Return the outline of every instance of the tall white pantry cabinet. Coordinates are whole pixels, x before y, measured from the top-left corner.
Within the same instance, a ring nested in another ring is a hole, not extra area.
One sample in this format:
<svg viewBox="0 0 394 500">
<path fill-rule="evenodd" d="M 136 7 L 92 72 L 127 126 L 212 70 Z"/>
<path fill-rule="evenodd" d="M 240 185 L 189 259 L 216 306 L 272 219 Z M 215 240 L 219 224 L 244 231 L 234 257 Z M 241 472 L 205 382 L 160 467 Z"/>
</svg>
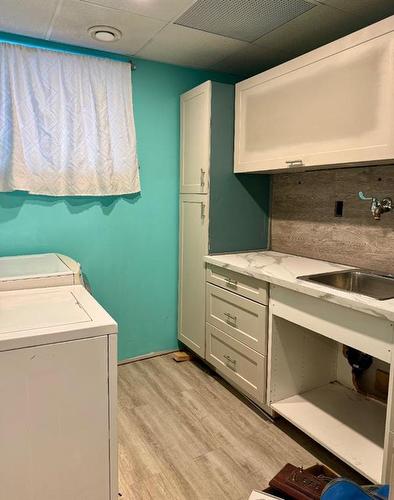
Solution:
<svg viewBox="0 0 394 500">
<path fill-rule="evenodd" d="M 205 358 L 205 265 L 202 258 L 207 254 L 264 249 L 267 245 L 268 204 L 269 190 L 268 179 L 261 175 L 234 175 L 233 170 L 234 105 L 234 86 L 208 81 L 181 95 L 180 101 L 180 196 L 179 219 L 179 280 L 178 339 L 201 357 Z"/>
</svg>

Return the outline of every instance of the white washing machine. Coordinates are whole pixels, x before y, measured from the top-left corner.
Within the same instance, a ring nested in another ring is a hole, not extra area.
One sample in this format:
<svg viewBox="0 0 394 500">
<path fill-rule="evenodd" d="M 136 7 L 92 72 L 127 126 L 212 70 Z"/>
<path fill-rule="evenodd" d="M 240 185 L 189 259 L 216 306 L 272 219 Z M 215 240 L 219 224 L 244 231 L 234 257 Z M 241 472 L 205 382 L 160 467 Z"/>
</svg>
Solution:
<svg viewBox="0 0 394 500">
<path fill-rule="evenodd" d="M 26 500 L 114 500 L 118 497 L 116 416 L 117 398 L 116 386 L 117 380 L 117 324 L 81 284 L 73 284 L 75 280 L 80 280 L 79 266 L 73 268 L 67 258 L 53 254 L 43 256 L 13 257 L 0 259 L 0 500 L 19 498 Z M 40 284 L 46 288 L 32 288 Z"/>
</svg>

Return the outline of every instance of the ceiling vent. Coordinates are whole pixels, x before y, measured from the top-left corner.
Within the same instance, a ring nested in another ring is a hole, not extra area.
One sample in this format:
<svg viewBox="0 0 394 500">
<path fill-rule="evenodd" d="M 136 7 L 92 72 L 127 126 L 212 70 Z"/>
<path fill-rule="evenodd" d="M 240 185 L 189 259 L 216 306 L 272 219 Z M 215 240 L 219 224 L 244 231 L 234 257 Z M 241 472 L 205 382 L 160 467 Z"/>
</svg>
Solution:
<svg viewBox="0 0 394 500">
<path fill-rule="evenodd" d="M 88 29 L 88 32 L 92 38 L 98 41 L 103 42 L 112 42 L 116 41 L 120 39 L 122 35 L 121 31 L 116 28 L 110 26 L 102 25 L 97 26 L 93 26 Z"/>
<path fill-rule="evenodd" d="M 248 42 L 253 42 L 262 36 L 313 8 L 315 5 L 302 0 L 198 0 L 183 15 L 176 20 L 175 24 Z"/>
</svg>

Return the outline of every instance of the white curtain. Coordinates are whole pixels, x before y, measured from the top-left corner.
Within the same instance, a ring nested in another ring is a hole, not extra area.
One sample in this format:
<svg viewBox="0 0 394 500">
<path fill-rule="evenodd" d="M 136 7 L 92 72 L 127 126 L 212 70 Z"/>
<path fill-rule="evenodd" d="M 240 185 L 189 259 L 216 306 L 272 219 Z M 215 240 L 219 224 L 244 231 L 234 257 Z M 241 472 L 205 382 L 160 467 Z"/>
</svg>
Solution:
<svg viewBox="0 0 394 500">
<path fill-rule="evenodd" d="M 4 43 L 0 43 L 0 191 L 24 190 L 34 194 L 61 196 L 66 195 L 116 195 L 139 192 L 140 188 L 132 101 L 131 70 L 130 64 L 113 60 L 86 56 L 80 56 Z"/>
</svg>

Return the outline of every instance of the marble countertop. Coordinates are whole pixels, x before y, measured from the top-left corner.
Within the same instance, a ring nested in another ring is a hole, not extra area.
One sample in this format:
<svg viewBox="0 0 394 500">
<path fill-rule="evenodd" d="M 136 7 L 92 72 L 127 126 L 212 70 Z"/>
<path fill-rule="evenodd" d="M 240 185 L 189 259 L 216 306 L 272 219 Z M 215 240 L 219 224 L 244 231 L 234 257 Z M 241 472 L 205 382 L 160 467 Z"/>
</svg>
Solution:
<svg viewBox="0 0 394 500">
<path fill-rule="evenodd" d="M 206 256 L 204 262 L 227 269 L 297 291 L 362 312 L 378 317 L 382 317 L 394 322 L 394 299 L 381 301 L 372 298 L 314 283 L 297 279 L 297 277 L 306 275 L 329 272 L 347 269 L 351 269 L 351 267 L 338 264 L 271 251 L 254 252 L 214 255 Z"/>
</svg>

